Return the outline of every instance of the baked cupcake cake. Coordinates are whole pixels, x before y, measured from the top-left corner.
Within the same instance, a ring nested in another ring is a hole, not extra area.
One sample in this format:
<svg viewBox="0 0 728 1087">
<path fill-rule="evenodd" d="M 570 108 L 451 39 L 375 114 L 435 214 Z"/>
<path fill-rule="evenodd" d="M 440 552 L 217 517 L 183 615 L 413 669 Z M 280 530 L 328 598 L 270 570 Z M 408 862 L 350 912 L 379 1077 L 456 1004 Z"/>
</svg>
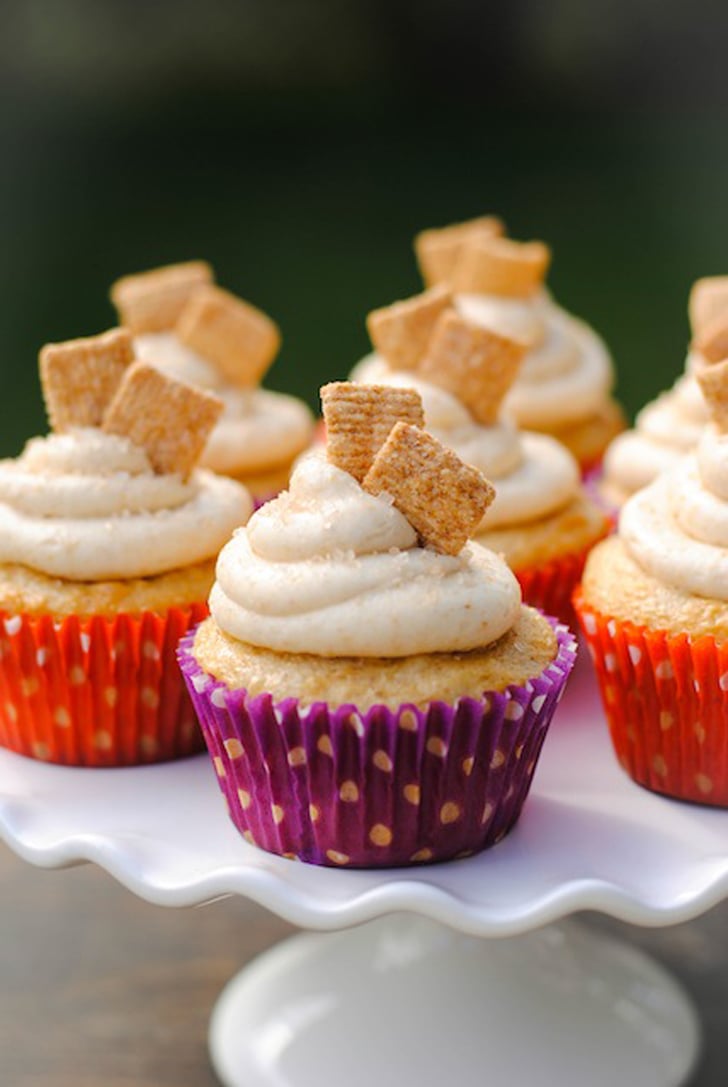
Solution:
<svg viewBox="0 0 728 1087">
<path fill-rule="evenodd" d="M 495 483 L 498 495 L 473 535 L 477 542 L 503 555 L 519 579 L 525 601 L 567 621 L 572 621 L 571 596 L 590 548 L 609 531 L 609 520 L 599 505 L 588 496 L 581 483 L 578 465 L 569 450 L 550 435 L 521 431 L 507 413 L 509 395 L 526 351 L 521 343 L 466 320 L 456 309 L 447 289 L 439 286 L 415 297 L 371 313 L 366 321 L 378 355 L 388 361 L 381 382 L 399 388 L 414 387 L 423 400 L 426 429 Z"/>
<path fill-rule="evenodd" d="M 118 766 L 176 758 L 200 750 L 201 738 L 176 665 L 175 649 L 182 634 L 207 614 L 206 600 L 214 577 L 214 558 L 233 527 L 247 520 L 253 505 L 243 485 L 195 468 L 195 462 L 223 406 L 213 397 L 169 378 L 133 359 L 131 336 L 117 328 L 103 335 L 45 346 L 40 355 L 41 380 L 53 433 L 29 441 L 20 457 L 0 461 L 0 745 L 21 754 L 56 763 L 93 766 Z"/>
<path fill-rule="evenodd" d="M 570 450 L 585 473 L 598 464 L 609 441 L 625 427 L 622 410 L 610 394 L 614 381 L 613 365 L 602 339 L 586 324 L 556 305 L 544 284 L 550 261 L 550 249 L 541 241 L 521 243 L 504 236 L 503 224 L 495 217 L 486 217 L 444 228 L 422 231 L 415 240 L 415 251 L 426 286 L 443 286 L 452 292 L 457 310 L 469 320 L 525 345 L 524 361 L 507 401 L 508 412 L 521 428 L 551 434 Z M 387 361 L 375 354 L 362 364 L 367 381 L 379 381 Z"/>
<path fill-rule="evenodd" d="M 377 867 L 435 861 L 469 854 L 496 843 L 515 823 L 527 794 L 544 736 L 574 660 L 575 642 L 567 629 L 522 605 L 517 579 L 498 556 L 467 539 L 494 496 L 490 484 L 422 429 L 422 405 L 415 391 L 336 383 L 321 390 L 329 444 L 300 459 L 288 490 L 260 509 L 222 550 L 210 602 L 211 618 L 181 642 L 180 660 L 233 822 L 248 841 L 274 853 L 326 866 Z"/>
<path fill-rule="evenodd" d="M 112 287 L 111 296 L 119 314 L 120 323 L 133 334 L 136 356 L 175 378 L 213 392 L 223 403 L 223 413 L 209 435 L 199 463 L 215 472 L 241 480 L 258 501 L 272 496 L 287 484 L 292 462 L 310 443 L 314 421 L 306 404 L 294 397 L 259 386 L 280 347 L 280 333 L 274 322 L 257 308 L 213 284 L 213 271 L 206 262 L 187 262 L 121 278 Z"/>
<path fill-rule="evenodd" d="M 728 356 L 728 277 L 709 277 L 697 281 L 691 291 L 689 309 L 693 337 L 688 353 L 684 372 L 671 388 L 646 405 L 637 415 L 634 428 L 618 436 L 611 444 L 605 456 L 603 477 L 598 488 L 607 501 L 616 507 L 621 506 L 629 496 L 650 483 L 663 471 L 676 465 L 679 460 L 695 448 L 709 419 L 708 411 L 697 378 L 701 371 Z"/>
<path fill-rule="evenodd" d="M 728 803 L 728 360 L 702 370 L 696 377 L 705 394 L 712 423 L 704 429 L 696 450 L 628 500 L 621 511 L 618 534 L 600 544 L 590 555 L 575 605 L 594 660 L 614 746 L 622 766 L 639 784 L 668 796 L 726 807 Z"/>
</svg>

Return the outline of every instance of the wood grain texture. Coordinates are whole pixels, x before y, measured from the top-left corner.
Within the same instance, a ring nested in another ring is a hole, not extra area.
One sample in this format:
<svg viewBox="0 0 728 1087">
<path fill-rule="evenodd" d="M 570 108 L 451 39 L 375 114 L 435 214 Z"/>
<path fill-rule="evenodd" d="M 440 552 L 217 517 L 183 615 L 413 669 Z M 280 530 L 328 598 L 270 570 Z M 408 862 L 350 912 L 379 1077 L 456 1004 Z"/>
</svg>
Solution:
<svg viewBox="0 0 728 1087">
<path fill-rule="evenodd" d="M 0 844 L 3 938 L 0 944 L 0 1083 L 5 1087 L 203 1087 L 220 1087 L 207 1060 L 207 1033 L 210 1010 L 225 983 L 248 961 L 293 931 L 290 926 L 244 900 L 233 897 L 200 909 L 172 910 L 145 904 L 92 865 L 53 872 L 29 867 Z M 689 1087 L 723 1087 L 728 1056 L 728 901 L 696 922 L 668 929 L 643 930 L 591 915 L 586 922 L 625 938 L 654 955 L 678 975 L 699 1006 L 706 1037 L 705 1056 Z"/>
</svg>

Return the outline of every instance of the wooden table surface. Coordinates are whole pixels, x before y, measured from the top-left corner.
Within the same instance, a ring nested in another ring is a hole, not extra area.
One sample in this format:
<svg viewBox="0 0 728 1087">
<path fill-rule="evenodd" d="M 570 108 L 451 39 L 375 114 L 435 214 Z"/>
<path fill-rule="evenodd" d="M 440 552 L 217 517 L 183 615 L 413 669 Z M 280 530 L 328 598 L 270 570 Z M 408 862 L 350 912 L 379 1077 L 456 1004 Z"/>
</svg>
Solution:
<svg viewBox="0 0 728 1087">
<path fill-rule="evenodd" d="M 87 865 L 56 872 L 29 867 L 0 843 L 0 886 L 2 890 L 2 940 L 0 944 L 0 1087 L 213 1087 L 218 1083 L 207 1061 L 206 1036 L 210 1009 L 226 981 L 251 958 L 293 931 L 289 925 L 246 901 L 234 897 L 199 909 L 173 910 L 153 906 L 139 900 L 97 868 Z M 705 1055 L 690 1087 L 724 1087 L 728 1080 L 728 905 L 727 901 L 694 923 L 668 929 L 643 931 L 599 917 L 588 917 L 588 923 L 616 932 L 657 956 L 680 977 L 699 1007 L 706 1034 Z"/>
</svg>

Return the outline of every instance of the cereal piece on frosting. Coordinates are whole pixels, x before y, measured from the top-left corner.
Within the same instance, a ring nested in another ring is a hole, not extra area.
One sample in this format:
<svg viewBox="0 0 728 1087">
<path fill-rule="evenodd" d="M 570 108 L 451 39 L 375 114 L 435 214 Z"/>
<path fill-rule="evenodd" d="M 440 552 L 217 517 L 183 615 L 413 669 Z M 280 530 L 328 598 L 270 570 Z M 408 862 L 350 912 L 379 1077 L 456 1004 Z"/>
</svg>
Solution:
<svg viewBox="0 0 728 1087">
<path fill-rule="evenodd" d="M 436 322 L 442 313 L 453 304 L 449 289 L 444 286 L 436 286 L 418 295 L 371 312 L 367 318 L 367 327 L 374 346 L 387 360 L 393 368 L 401 370 L 413 370 L 425 351 Z"/>
<path fill-rule="evenodd" d="M 509 238 L 494 236 L 487 237 L 475 236 L 464 245 L 453 272 L 453 289 L 462 293 L 490 293 L 503 296 L 526 297 L 542 286 L 550 261 L 550 251 L 547 245 L 541 241 L 519 242 Z"/>
<path fill-rule="evenodd" d="M 728 276 L 701 277 L 693 285 L 690 293 L 688 308 L 691 327 L 695 335 L 699 334 L 704 328 L 716 318 L 720 316 L 728 317 Z"/>
<path fill-rule="evenodd" d="M 242 387 L 252 387 L 258 384 L 279 349 L 281 340 L 278 326 L 260 310 L 227 291 L 215 286 L 209 285 L 193 294 L 181 314 L 175 332 L 182 342 L 214 364 L 229 382 Z"/>
<path fill-rule="evenodd" d="M 418 372 L 429 381 L 455 394 L 468 408 L 476 420 L 485 425 L 491 425 L 497 420 L 501 404 L 515 378 L 525 352 L 524 345 L 464 319 L 453 309 L 440 316 L 426 354 L 419 364 Z"/>
<path fill-rule="evenodd" d="M 145 450 L 154 471 L 161 474 L 174 473 L 186 476 L 199 458 L 208 436 L 223 408 L 222 402 L 211 394 L 171 378 L 145 363 L 137 362 L 128 368 L 104 417 L 102 428 L 105 432 L 124 435 Z"/>
<path fill-rule="evenodd" d="M 456 555 L 475 530 L 495 496 L 494 488 L 477 469 L 462 462 L 459 457 L 427 432 L 409 424 L 398 422 L 379 451 L 362 484 L 365 490 L 375 495 L 386 493 L 391 497 L 395 506 L 408 520 L 426 545 L 445 554 Z"/>
<path fill-rule="evenodd" d="M 328 460 L 361 482 L 369 470 L 378 451 L 397 422 L 402 421 L 419 426 L 424 426 L 424 412 L 420 395 L 414 389 L 340 382 L 334 382 L 321 387 L 321 397 L 327 436 L 327 454 Z"/>
<path fill-rule="evenodd" d="M 173 328 L 191 295 L 202 286 L 213 282 L 213 273 L 209 264 L 203 261 L 193 261 L 165 266 L 141 273 L 123 277 L 115 282 L 111 289 L 111 298 L 119 313 L 121 322 L 135 335 L 139 334 L 166 331 Z"/>
<path fill-rule="evenodd" d="M 40 352 L 39 361 L 41 384 L 47 412 L 52 429 L 58 432 L 65 431 L 72 427 L 94 427 L 100 425 L 105 411 L 134 355 L 131 335 L 126 329 L 116 328 L 96 336 L 45 345 Z"/>
<path fill-rule="evenodd" d="M 692 345 L 709 363 L 716 363 L 728 357 L 728 312 L 713 318 L 700 329 L 694 339 Z"/>
<path fill-rule="evenodd" d="M 696 376 L 706 400 L 711 417 L 722 432 L 728 432 L 728 359 L 697 371 Z"/>
<path fill-rule="evenodd" d="M 417 260 L 424 281 L 428 286 L 451 281 L 454 268 L 465 244 L 474 237 L 501 236 L 504 232 L 504 225 L 500 219 L 494 216 L 483 216 L 464 222 L 455 224 L 442 228 L 427 229 L 417 234 L 414 243 Z"/>
</svg>

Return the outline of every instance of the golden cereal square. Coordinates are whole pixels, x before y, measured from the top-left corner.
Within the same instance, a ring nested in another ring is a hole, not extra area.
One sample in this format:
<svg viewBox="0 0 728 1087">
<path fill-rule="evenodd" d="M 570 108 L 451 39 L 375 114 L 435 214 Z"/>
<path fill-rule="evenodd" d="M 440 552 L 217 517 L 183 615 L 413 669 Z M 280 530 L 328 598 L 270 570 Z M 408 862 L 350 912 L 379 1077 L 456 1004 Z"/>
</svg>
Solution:
<svg viewBox="0 0 728 1087">
<path fill-rule="evenodd" d="M 514 297 L 526 297 L 538 289 L 544 281 L 550 262 L 550 250 L 542 241 L 520 242 L 508 238 L 495 236 L 487 237 L 477 236 L 466 242 L 458 258 L 453 274 L 454 289 L 461 293 L 480 293 Z"/>
<path fill-rule="evenodd" d="M 223 405 L 217 397 L 169 377 L 151 366 L 138 362 L 127 370 L 103 421 L 103 431 L 124 435 L 145 450 L 154 471 L 161 474 L 174 473 L 186 476 L 198 460 L 210 432 L 220 415 Z"/>
<path fill-rule="evenodd" d="M 417 260 L 423 280 L 428 287 L 441 283 L 451 283 L 454 269 L 465 243 L 475 237 L 501 236 L 504 232 L 504 225 L 500 219 L 494 216 L 483 216 L 465 222 L 454 224 L 441 228 L 433 228 L 422 231 L 415 236 L 414 245 Z"/>
<path fill-rule="evenodd" d="M 189 300 L 177 323 L 176 332 L 180 340 L 213 364 L 228 381 L 241 387 L 252 387 L 258 384 L 272 362 L 280 347 L 280 333 L 275 323 L 260 310 L 230 293 L 216 286 L 208 286 L 196 292 Z"/>
<path fill-rule="evenodd" d="M 690 293 L 688 308 L 691 327 L 694 335 L 698 335 L 705 327 L 720 316 L 728 317 L 728 276 L 713 276 L 700 278 L 694 283 Z"/>
<path fill-rule="evenodd" d="M 397 423 L 377 455 L 361 486 L 371 494 L 388 494 L 397 508 L 405 516 L 425 544 L 442 553 L 457 555 L 477 528 L 486 510 L 495 496 L 495 490 L 477 469 L 463 463 L 458 456 L 425 431 L 405 423 Z"/>
<path fill-rule="evenodd" d="M 415 390 L 388 386 L 362 385 L 346 382 L 334 382 L 321 388 L 321 398 L 327 435 L 327 454 L 328 460 L 361 482 L 369 469 L 378 451 L 397 422 L 404 421 L 419 426 L 424 425 L 424 413 L 421 398 Z"/>
<path fill-rule="evenodd" d="M 133 334 L 153 333 L 172 329 L 192 294 L 199 288 L 212 282 L 213 274 L 210 265 L 203 261 L 191 261 L 166 266 L 123 277 L 115 282 L 111 289 L 111 298 L 118 311 L 121 324 L 130 329 Z"/>
<path fill-rule="evenodd" d="M 106 408 L 134 356 L 132 338 L 126 329 L 113 329 L 100 335 L 47 345 L 42 348 L 39 358 L 40 379 L 47 412 L 52 429 L 59 432 L 74 427 L 94 427 L 100 425 Z"/>
<path fill-rule="evenodd" d="M 706 323 L 694 339 L 692 346 L 698 352 L 710 363 L 716 363 L 728 357 L 728 311 L 723 315 L 719 315 Z"/>
<path fill-rule="evenodd" d="M 523 345 L 464 319 L 453 310 L 440 317 L 427 353 L 420 364 L 419 371 L 425 379 L 455 394 L 468 408 L 475 419 L 486 426 L 497 421 L 501 405 L 518 372 L 525 350 Z"/>
<path fill-rule="evenodd" d="M 425 351 L 435 325 L 440 315 L 453 304 L 451 295 L 446 286 L 436 286 L 418 295 L 372 312 L 367 316 L 367 325 L 373 345 L 395 370 L 413 370 Z"/>
<path fill-rule="evenodd" d="M 719 429 L 724 432 L 728 431 L 728 359 L 697 371 L 696 375 L 709 409 L 710 414 Z"/>
</svg>

